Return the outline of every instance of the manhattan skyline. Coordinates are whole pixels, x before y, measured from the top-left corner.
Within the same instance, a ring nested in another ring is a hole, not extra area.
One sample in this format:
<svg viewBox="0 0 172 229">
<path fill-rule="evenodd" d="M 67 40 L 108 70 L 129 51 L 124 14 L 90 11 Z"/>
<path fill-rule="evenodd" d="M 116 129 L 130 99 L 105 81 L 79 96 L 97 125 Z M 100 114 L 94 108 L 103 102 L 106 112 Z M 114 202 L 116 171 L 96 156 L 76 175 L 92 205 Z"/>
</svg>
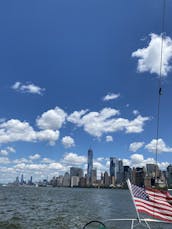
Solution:
<svg viewBox="0 0 172 229">
<path fill-rule="evenodd" d="M 94 152 L 93 167 L 97 168 L 98 175 L 103 171 L 109 171 L 109 157 L 116 157 L 123 160 L 124 165 L 139 166 L 155 162 L 158 86 L 161 40 L 162 1 L 115 1 L 111 0 L 107 2 L 101 0 L 75 1 L 50 1 L 42 0 L 25 2 L 19 1 L 0 2 L 0 23 L 1 27 L 0 48 L 0 105 L 0 183 L 7 183 L 24 173 L 27 179 L 32 175 L 36 179 L 57 176 L 69 170 L 70 166 L 77 166 L 87 170 L 87 151 L 91 145 Z M 172 161 L 172 142 L 171 138 L 172 128 L 171 120 L 172 110 L 170 105 L 172 94 L 171 62 L 172 56 L 172 44 L 171 17 L 172 3 L 167 0 L 162 69 L 162 93 L 161 97 L 158 160 L 160 169 L 165 169 Z"/>
</svg>

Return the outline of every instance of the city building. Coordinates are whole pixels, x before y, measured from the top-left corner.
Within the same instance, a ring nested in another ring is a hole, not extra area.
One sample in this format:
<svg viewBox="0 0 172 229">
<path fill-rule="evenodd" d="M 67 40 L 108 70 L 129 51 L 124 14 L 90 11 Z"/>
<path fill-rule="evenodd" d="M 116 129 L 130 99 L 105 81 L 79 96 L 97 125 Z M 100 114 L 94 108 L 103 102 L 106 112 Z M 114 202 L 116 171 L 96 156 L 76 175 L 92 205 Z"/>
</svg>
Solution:
<svg viewBox="0 0 172 229">
<path fill-rule="evenodd" d="M 71 176 L 71 187 L 78 187 L 79 185 L 79 179 L 80 181 L 79 176 Z"/>
<path fill-rule="evenodd" d="M 168 187 L 170 187 L 171 189 L 172 185 L 172 165 L 170 164 L 167 168 L 167 181 Z"/>
<path fill-rule="evenodd" d="M 64 175 L 63 180 L 62 186 L 65 187 L 69 187 L 70 185 L 70 175 L 67 171 Z"/>
<path fill-rule="evenodd" d="M 124 180 L 124 170 L 123 161 L 122 160 L 118 160 L 117 163 L 116 179 L 116 184 L 118 184 L 122 185 Z"/>
<path fill-rule="evenodd" d="M 104 174 L 104 183 L 103 183 L 105 187 L 109 187 L 110 183 L 110 178 L 107 171 L 105 171 Z"/>
<path fill-rule="evenodd" d="M 97 169 L 92 169 L 91 180 L 91 184 L 96 184 L 97 178 Z"/>
<path fill-rule="evenodd" d="M 93 164 L 93 152 L 91 148 L 88 150 L 88 154 L 87 169 L 87 181 L 88 185 L 92 184 L 92 179 L 91 181 L 92 176 Z"/>
<path fill-rule="evenodd" d="M 145 171 L 143 167 L 136 167 L 138 168 L 133 168 L 133 174 L 132 172 L 133 179 L 133 183 L 138 186 L 143 187 L 144 187 L 144 181 L 145 175 Z"/>
<path fill-rule="evenodd" d="M 70 170 L 70 177 L 74 176 L 78 176 L 79 178 L 83 177 L 83 169 L 81 168 L 75 167 L 71 167 Z"/>
</svg>

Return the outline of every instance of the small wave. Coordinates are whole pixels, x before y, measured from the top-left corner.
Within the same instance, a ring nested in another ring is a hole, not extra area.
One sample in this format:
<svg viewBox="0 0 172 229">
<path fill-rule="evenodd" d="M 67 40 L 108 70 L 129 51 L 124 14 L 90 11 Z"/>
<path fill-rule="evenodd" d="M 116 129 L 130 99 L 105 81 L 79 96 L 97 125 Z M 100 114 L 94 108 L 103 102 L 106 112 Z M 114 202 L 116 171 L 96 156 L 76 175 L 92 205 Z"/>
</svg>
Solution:
<svg viewBox="0 0 172 229">
<path fill-rule="evenodd" d="M 7 222 L 0 222 L 0 229 L 22 229 L 22 227 L 17 223 L 15 223 L 11 222 L 13 223 Z"/>
</svg>

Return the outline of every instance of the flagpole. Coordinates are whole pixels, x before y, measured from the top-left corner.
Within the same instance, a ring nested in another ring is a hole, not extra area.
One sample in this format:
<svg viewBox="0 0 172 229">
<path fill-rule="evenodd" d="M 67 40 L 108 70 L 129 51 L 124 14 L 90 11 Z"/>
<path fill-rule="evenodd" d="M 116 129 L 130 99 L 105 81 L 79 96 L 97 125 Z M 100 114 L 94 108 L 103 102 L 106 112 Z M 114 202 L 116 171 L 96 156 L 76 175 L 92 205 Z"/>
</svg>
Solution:
<svg viewBox="0 0 172 229">
<path fill-rule="evenodd" d="M 141 223 L 141 221 L 139 213 L 135 204 L 134 197 L 131 186 L 131 183 L 129 179 L 127 179 L 127 184 L 131 195 L 132 199 L 136 212 L 139 223 Z"/>
</svg>

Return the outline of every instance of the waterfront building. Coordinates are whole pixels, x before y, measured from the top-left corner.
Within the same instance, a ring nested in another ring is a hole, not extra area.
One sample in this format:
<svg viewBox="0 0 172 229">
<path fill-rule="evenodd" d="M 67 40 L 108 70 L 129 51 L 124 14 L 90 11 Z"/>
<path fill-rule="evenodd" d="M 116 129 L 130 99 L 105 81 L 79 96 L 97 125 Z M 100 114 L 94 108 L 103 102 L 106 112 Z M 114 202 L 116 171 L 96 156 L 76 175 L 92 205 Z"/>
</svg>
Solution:
<svg viewBox="0 0 172 229">
<path fill-rule="evenodd" d="M 117 165 L 118 159 L 115 157 L 110 157 L 110 176 L 113 177 L 113 176 L 116 177 Z"/>
<path fill-rule="evenodd" d="M 29 182 L 28 180 L 28 185 L 33 185 L 33 179 L 31 175 Z"/>
<path fill-rule="evenodd" d="M 118 184 L 122 184 L 124 179 L 124 170 L 123 161 L 122 160 L 118 160 L 117 162 L 118 166 L 117 164 L 116 178 L 116 183 Z"/>
<path fill-rule="evenodd" d="M 79 187 L 83 187 L 82 188 L 86 187 L 87 181 L 86 183 L 87 179 L 86 177 L 81 177 L 79 181 Z"/>
<path fill-rule="evenodd" d="M 13 182 L 17 185 L 19 185 L 19 183 L 20 185 L 19 178 L 17 175 L 15 182 Z"/>
<path fill-rule="evenodd" d="M 21 178 L 20 184 L 22 185 L 24 182 L 24 177 L 22 173 Z"/>
<path fill-rule="evenodd" d="M 145 171 L 143 167 L 136 167 L 138 168 L 133 168 L 133 175 L 132 173 L 133 177 L 133 181 L 135 185 L 142 187 L 144 187 L 144 181 L 145 175 Z"/>
<path fill-rule="evenodd" d="M 68 172 L 66 172 L 63 178 L 63 182 L 62 186 L 65 187 L 69 187 L 70 185 L 70 176 Z"/>
<path fill-rule="evenodd" d="M 88 185 L 92 184 L 92 179 L 91 181 L 92 176 L 93 164 L 93 150 L 90 148 L 89 147 L 88 154 L 87 169 L 87 178 L 88 180 L 87 181 Z"/>
<path fill-rule="evenodd" d="M 147 188 L 151 188 L 152 186 L 152 180 L 150 176 L 148 175 L 146 175 L 144 181 L 144 186 Z"/>
<path fill-rule="evenodd" d="M 155 164 L 146 164 L 146 169 L 147 175 L 151 177 L 155 177 L 155 174 L 158 170 L 158 166 Z"/>
<path fill-rule="evenodd" d="M 124 166 L 124 181 L 126 181 L 128 179 L 132 180 L 132 168 L 131 170 L 130 166 Z"/>
<path fill-rule="evenodd" d="M 59 188 L 60 187 L 63 185 L 63 177 L 64 179 L 63 175 L 58 176 L 60 177 L 56 177 L 56 184 Z"/>
<path fill-rule="evenodd" d="M 123 183 L 124 177 L 124 169 L 123 162 L 122 160 L 118 160 L 116 157 L 110 157 L 110 171 L 111 183 L 112 185 L 119 184 L 121 185 Z"/>
<path fill-rule="evenodd" d="M 100 178 L 101 182 L 101 185 L 105 184 L 104 183 L 104 176 L 102 172 L 101 173 L 101 180 Z"/>
<path fill-rule="evenodd" d="M 110 183 L 110 178 L 107 171 L 105 171 L 104 176 L 104 183 L 103 183 L 105 187 L 109 187 Z"/>
<path fill-rule="evenodd" d="M 75 167 L 71 167 L 70 170 L 70 174 L 71 178 L 73 176 L 78 176 L 79 178 L 83 177 L 83 169 L 81 168 Z"/>
<path fill-rule="evenodd" d="M 79 176 L 71 176 L 71 187 L 78 187 L 79 185 L 79 180 L 80 180 Z"/>
<path fill-rule="evenodd" d="M 95 184 L 97 179 L 97 169 L 92 169 L 91 178 L 91 184 Z"/>
<path fill-rule="evenodd" d="M 167 168 L 167 179 L 168 187 L 170 187 L 171 189 L 172 185 L 172 165 L 170 164 Z"/>
</svg>

